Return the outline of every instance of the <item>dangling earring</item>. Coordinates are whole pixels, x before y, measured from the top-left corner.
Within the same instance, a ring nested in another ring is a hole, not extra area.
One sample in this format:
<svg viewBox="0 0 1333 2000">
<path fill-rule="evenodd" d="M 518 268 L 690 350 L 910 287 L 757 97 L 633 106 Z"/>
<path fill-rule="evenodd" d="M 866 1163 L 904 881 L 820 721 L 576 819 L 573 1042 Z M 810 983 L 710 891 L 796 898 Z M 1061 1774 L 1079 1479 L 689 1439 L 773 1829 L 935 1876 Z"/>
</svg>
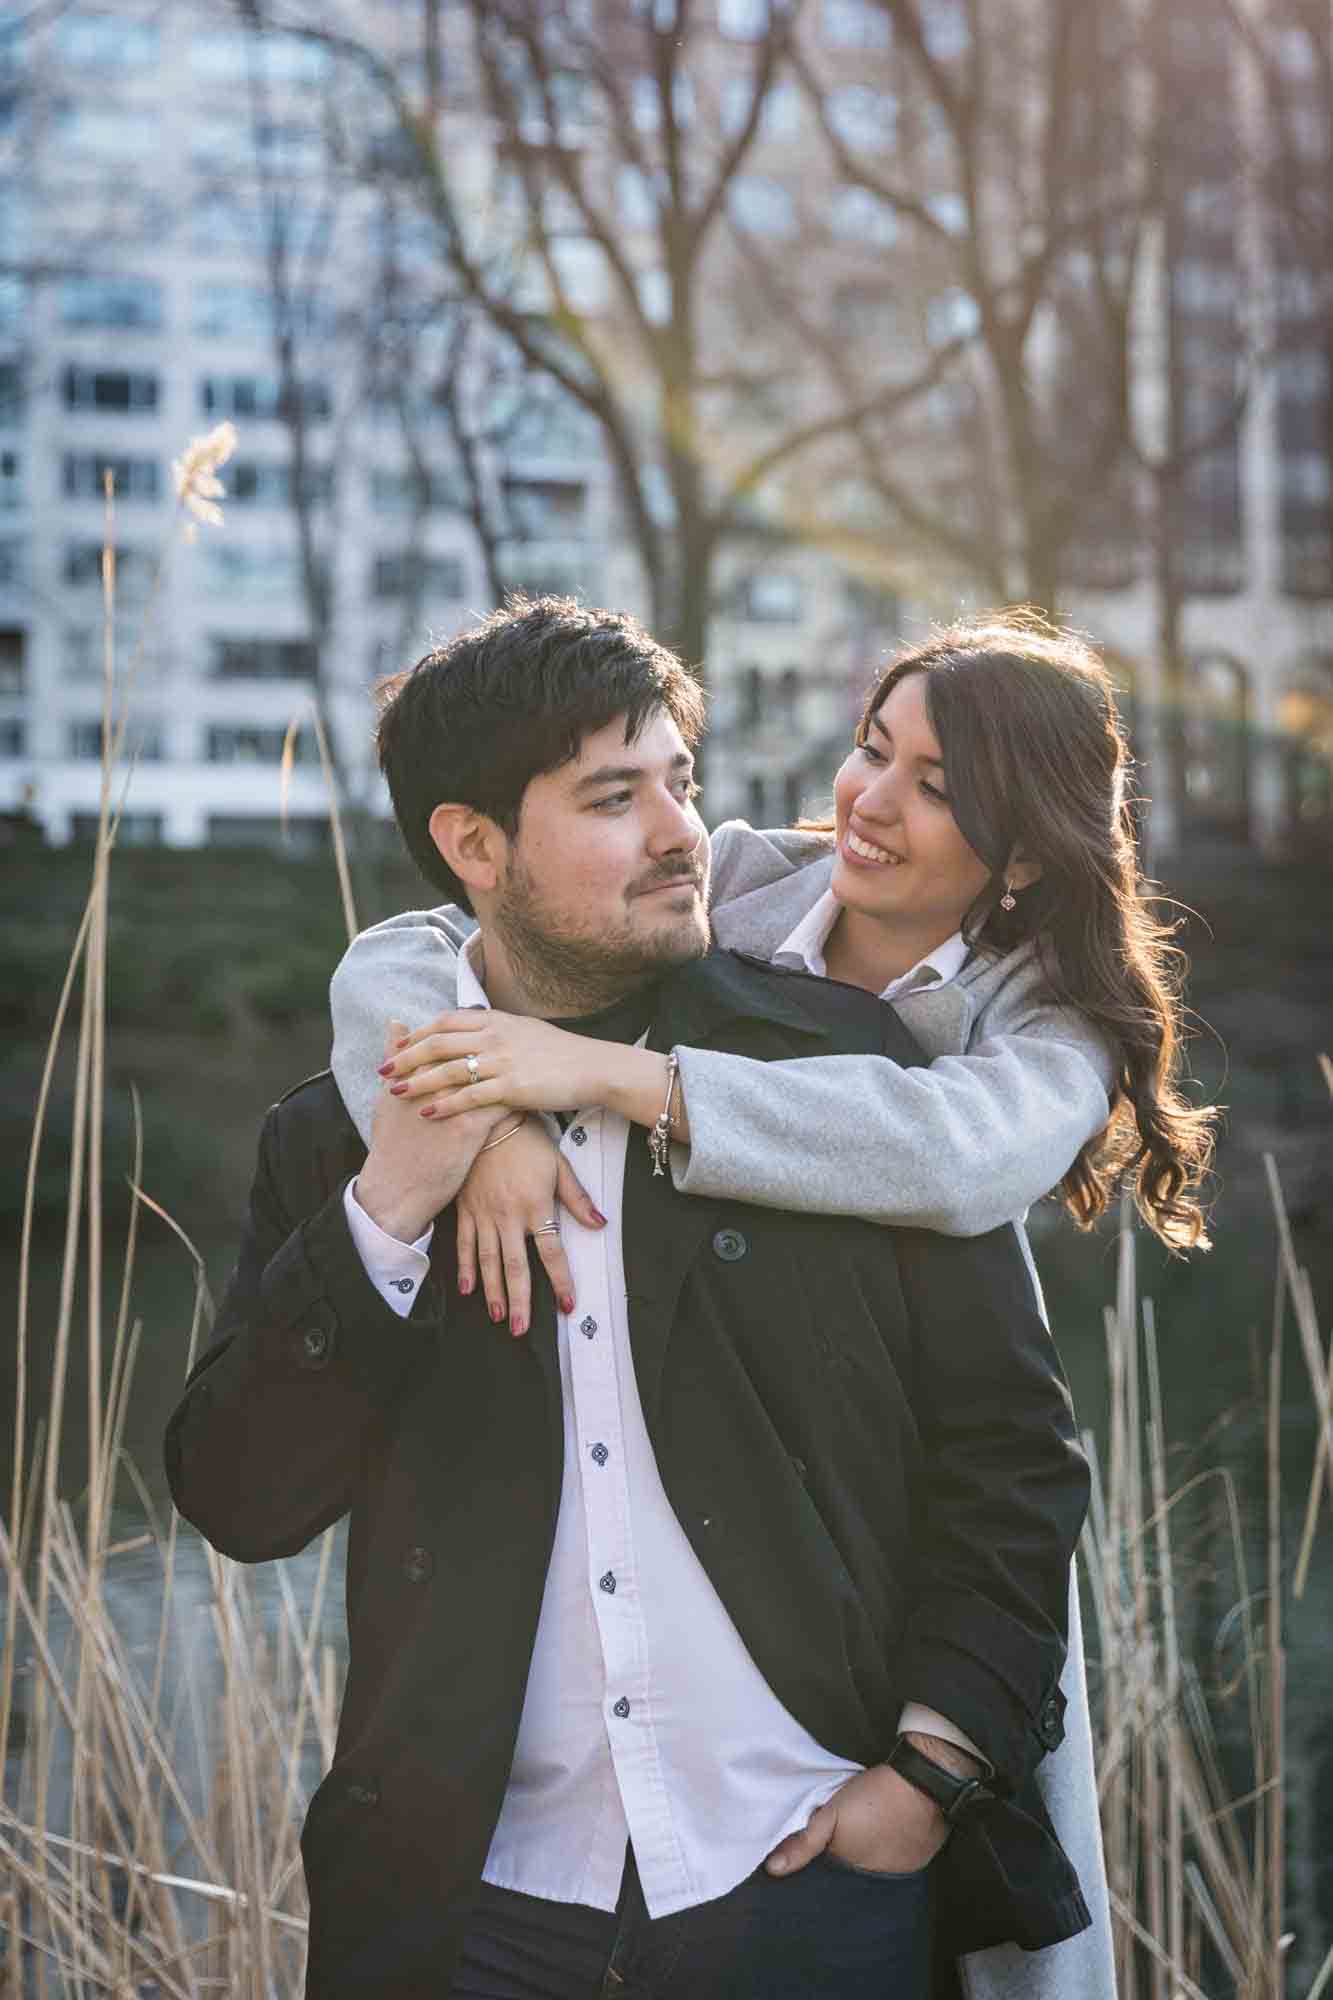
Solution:
<svg viewBox="0 0 1333 2000">
<path fill-rule="evenodd" d="M 1016 907 L 1016 899 L 1012 892 L 1008 878 L 1006 878 L 1004 895 L 1000 898 L 1000 908 L 1006 912 L 1012 912 Z"/>
</svg>

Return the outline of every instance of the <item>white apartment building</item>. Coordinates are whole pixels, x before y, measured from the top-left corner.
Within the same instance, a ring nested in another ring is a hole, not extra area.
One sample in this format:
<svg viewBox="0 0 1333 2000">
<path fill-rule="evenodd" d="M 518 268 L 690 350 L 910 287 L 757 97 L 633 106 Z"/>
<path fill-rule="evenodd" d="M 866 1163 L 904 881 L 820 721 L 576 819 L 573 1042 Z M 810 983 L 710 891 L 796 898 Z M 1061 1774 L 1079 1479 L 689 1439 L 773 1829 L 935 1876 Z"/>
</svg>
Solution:
<svg viewBox="0 0 1333 2000">
<path fill-rule="evenodd" d="M 401 299 L 379 291 L 384 214 L 320 122 L 325 55 L 313 44 L 267 36 L 258 72 L 254 41 L 218 8 L 112 3 L 57 12 L 41 35 L 0 39 L 6 118 L 0 149 L 0 372 L 0 814 L 28 810 L 56 843 L 87 834 L 99 808 L 104 643 L 101 574 L 105 469 L 114 473 L 118 612 L 114 652 L 132 767 L 120 838 L 177 844 L 272 841 L 322 840 L 328 799 L 311 720 L 314 671 L 354 795 L 383 804 L 369 758 L 372 683 L 491 607 L 496 596 L 463 490 L 458 441 L 431 390 L 451 328 L 417 339 L 412 316 L 431 284 L 429 243 L 405 220 L 393 250 Z M 1333 740 L 1333 559 L 1329 544 L 1328 353 L 1300 313 L 1300 274 L 1287 271 L 1273 297 L 1295 329 L 1278 366 L 1259 376 L 1236 437 L 1190 473 L 1180 505 L 1182 640 L 1189 700 L 1187 796 L 1202 821 L 1246 828 L 1267 844 L 1326 835 Z M 715 746 L 708 773 L 709 816 L 785 821 L 824 792 L 862 691 L 889 643 L 976 601 L 963 576 L 874 591 L 815 549 L 772 535 L 724 551 L 708 661 Z M 508 381 L 477 351 L 464 403 L 484 416 L 484 498 L 505 528 L 495 558 L 503 582 L 647 609 L 596 427 L 559 396 Z M 1228 347 L 1245 287 L 1281 262 L 1191 195 L 1159 276 L 1160 372 Z M 1159 697 L 1157 589 L 1138 529 L 1076 562 L 1065 608 L 1109 647 L 1146 721 Z M 318 653 L 291 489 L 292 437 L 275 343 L 268 199 L 277 188 L 287 237 L 288 317 L 328 596 L 327 641 Z M 238 428 L 222 527 L 179 539 L 171 466 L 188 439 L 226 419 Z M 880 30 L 860 0 L 822 0 L 817 28 L 838 62 L 874 66 Z M 781 227 L 781 178 L 803 159 L 775 116 L 766 172 L 746 184 L 747 228 Z M 719 60 L 763 26 L 760 0 L 717 0 Z M 848 120 L 883 118 L 885 95 L 848 83 Z M 1182 188 L 1207 184 L 1207 159 L 1182 162 Z M 293 721 L 302 724 L 285 781 L 282 751 Z"/>
</svg>

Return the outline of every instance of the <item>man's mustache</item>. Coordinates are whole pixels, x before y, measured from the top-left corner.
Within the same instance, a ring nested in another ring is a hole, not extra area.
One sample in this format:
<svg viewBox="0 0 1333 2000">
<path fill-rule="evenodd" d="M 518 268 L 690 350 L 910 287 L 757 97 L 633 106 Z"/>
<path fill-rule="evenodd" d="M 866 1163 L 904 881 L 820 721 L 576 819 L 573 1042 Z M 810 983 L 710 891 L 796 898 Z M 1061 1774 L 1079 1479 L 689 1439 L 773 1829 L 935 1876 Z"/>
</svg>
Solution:
<svg viewBox="0 0 1333 2000">
<path fill-rule="evenodd" d="M 632 898 L 674 883 L 691 885 L 698 892 L 702 891 L 706 871 L 690 864 L 665 870 L 660 870 L 636 883 L 629 893 Z"/>
</svg>

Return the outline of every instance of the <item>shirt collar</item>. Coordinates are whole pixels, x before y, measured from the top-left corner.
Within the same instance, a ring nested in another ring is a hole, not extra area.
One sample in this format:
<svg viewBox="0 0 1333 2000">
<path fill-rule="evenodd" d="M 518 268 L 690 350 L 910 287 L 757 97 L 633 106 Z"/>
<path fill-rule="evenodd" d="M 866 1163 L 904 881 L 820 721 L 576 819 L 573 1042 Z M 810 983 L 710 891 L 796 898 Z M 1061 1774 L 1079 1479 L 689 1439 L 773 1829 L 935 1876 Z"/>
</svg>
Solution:
<svg viewBox="0 0 1333 2000">
<path fill-rule="evenodd" d="M 481 930 L 476 930 L 468 937 L 461 948 L 458 959 L 457 994 L 457 1005 L 459 1009 L 480 1007 L 489 1010 L 491 1005 L 477 972 L 477 964 L 482 958 L 483 945 Z"/>
<path fill-rule="evenodd" d="M 774 964 L 826 977 L 825 946 L 841 907 L 831 891 L 826 891 L 801 920 L 774 954 Z M 879 997 L 886 999 L 921 986 L 944 984 L 954 979 L 962 969 L 968 957 L 968 948 L 960 932 L 956 933 L 925 956 L 907 972 L 887 984 Z"/>
</svg>

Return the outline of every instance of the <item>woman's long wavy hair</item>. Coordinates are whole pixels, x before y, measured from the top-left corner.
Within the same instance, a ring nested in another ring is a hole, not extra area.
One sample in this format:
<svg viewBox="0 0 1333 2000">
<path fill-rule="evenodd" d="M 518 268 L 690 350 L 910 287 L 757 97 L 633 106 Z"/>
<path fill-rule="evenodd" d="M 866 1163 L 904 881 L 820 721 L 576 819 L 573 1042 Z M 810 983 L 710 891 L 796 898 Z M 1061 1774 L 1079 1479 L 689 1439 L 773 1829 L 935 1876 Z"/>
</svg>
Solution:
<svg viewBox="0 0 1333 2000">
<path fill-rule="evenodd" d="M 963 936 L 971 947 L 999 956 L 1033 940 L 1053 999 L 1076 1009 L 1099 1029 L 1115 1055 L 1111 1118 L 1103 1132 L 1085 1145 L 1058 1188 L 1063 1204 L 1080 1227 L 1092 1228 L 1119 1186 L 1128 1186 L 1147 1225 L 1173 1250 L 1208 1247 L 1200 1189 L 1210 1167 L 1217 1112 L 1190 1104 L 1181 1091 L 1184 955 L 1172 940 L 1175 926 L 1158 920 L 1139 874 L 1128 781 L 1131 766 L 1107 669 L 1088 642 L 1024 608 L 934 629 L 927 643 L 896 657 L 867 697 L 857 743 L 893 687 L 912 673 L 925 675 L 928 712 L 940 744 L 950 808 L 965 839 L 991 871 L 990 881 L 963 920 Z M 1014 851 L 1041 864 L 1041 876 L 1004 911 L 1005 865 Z"/>
</svg>

